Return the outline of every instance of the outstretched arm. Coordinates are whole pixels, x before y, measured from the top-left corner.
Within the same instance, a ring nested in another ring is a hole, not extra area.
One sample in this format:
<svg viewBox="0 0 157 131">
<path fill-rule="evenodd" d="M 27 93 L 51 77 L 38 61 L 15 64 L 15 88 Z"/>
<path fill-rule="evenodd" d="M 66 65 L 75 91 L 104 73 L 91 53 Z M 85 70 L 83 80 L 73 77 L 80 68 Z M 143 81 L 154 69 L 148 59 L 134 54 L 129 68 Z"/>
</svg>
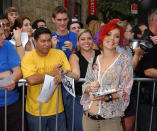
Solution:
<svg viewBox="0 0 157 131">
<path fill-rule="evenodd" d="M 7 77 L 13 73 L 10 71 L 6 71 L 1 73 L 0 74 L 0 79 L 5 79 L 3 78 Z"/>
<path fill-rule="evenodd" d="M 80 77 L 80 72 L 79 59 L 76 54 L 72 54 L 69 59 L 70 67 L 71 65 L 71 72 L 69 71 L 66 75 L 70 77 L 75 79 L 75 81 L 78 81 Z"/>
<path fill-rule="evenodd" d="M 6 87 L 5 88 L 9 90 L 13 90 L 15 87 L 16 81 L 17 83 L 19 79 L 22 78 L 22 73 L 21 68 L 22 67 L 19 66 L 15 67 L 11 70 L 13 70 L 13 75 L 11 83 Z"/>
<path fill-rule="evenodd" d="M 29 84 L 29 85 L 33 86 L 34 85 L 40 84 L 44 82 L 45 74 L 44 74 L 36 74 L 32 75 L 28 77 L 26 77 L 26 79 Z M 47 73 L 46 74 L 47 74 L 54 77 L 58 75 L 59 75 L 60 70 L 62 65 L 60 64 L 59 64 L 55 66 L 52 71 L 51 71 Z"/>
</svg>

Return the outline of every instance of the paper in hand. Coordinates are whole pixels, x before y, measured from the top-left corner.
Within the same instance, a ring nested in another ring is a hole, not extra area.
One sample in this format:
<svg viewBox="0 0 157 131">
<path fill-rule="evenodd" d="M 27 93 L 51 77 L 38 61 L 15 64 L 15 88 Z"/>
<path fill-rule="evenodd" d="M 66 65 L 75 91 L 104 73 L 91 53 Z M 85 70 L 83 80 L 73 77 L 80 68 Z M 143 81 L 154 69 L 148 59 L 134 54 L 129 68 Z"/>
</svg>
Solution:
<svg viewBox="0 0 157 131">
<path fill-rule="evenodd" d="M 22 32 L 21 35 L 21 39 L 22 45 L 24 48 L 27 43 L 28 41 L 28 33 L 26 32 Z"/>
<path fill-rule="evenodd" d="M 104 92 L 94 92 L 91 94 L 95 97 L 103 96 L 106 95 L 117 92 L 117 90 L 115 89 L 111 89 L 109 90 L 108 90 Z"/>
<path fill-rule="evenodd" d="M 75 96 L 75 92 L 74 83 L 74 79 L 64 75 L 62 75 L 61 80 L 64 87 L 74 98 Z"/>
<path fill-rule="evenodd" d="M 21 42 L 23 47 L 25 48 L 26 45 L 28 41 L 28 33 L 26 32 L 21 32 Z M 14 39 L 12 38 L 13 39 L 9 40 L 12 44 L 12 45 L 16 46 L 16 43 Z"/>
<path fill-rule="evenodd" d="M 54 77 L 47 75 L 45 75 L 45 77 L 43 87 L 40 93 L 40 95 L 37 99 L 38 101 L 43 102 L 47 102 L 52 95 L 57 85 L 54 83 Z"/>
</svg>

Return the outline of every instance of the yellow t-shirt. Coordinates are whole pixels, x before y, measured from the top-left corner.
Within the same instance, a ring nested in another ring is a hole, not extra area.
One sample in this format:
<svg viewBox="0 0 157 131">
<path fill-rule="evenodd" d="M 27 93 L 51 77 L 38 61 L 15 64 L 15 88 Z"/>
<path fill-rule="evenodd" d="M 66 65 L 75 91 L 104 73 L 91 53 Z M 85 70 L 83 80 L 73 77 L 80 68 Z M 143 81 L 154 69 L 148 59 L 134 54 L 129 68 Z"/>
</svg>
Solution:
<svg viewBox="0 0 157 131">
<path fill-rule="evenodd" d="M 47 56 L 43 57 L 38 56 L 36 52 L 36 50 L 34 50 L 25 55 L 22 60 L 21 65 L 24 79 L 32 75 L 38 74 L 38 73 L 42 74 L 46 74 L 46 73 L 51 71 L 54 67 L 54 66 L 58 64 L 62 64 L 62 68 L 64 69 L 71 70 L 70 67 L 70 65 L 65 54 L 60 50 L 54 49 L 50 49 L 50 50 Z M 28 84 L 27 90 L 26 107 L 26 111 L 31 114 L 37 116 L 39 116 L 39 103 L 37 100 L 38 97 L 40 93 L 40 89 L 40 85 L 30 86 Z M 56 114 L 57 96 L 57 87 L 50 98 L 47 103 L 42 103 L 41 106 L 41 116 L 47 116 L 54 115 Z M 62 101 L 61 86 L 59 86 L 59 106 L 58 111 L 59 113 L 64 111 L 63 103 Z M 43 86 L 43 85 L 41 86 L 42 88 Z"/>
</svg>

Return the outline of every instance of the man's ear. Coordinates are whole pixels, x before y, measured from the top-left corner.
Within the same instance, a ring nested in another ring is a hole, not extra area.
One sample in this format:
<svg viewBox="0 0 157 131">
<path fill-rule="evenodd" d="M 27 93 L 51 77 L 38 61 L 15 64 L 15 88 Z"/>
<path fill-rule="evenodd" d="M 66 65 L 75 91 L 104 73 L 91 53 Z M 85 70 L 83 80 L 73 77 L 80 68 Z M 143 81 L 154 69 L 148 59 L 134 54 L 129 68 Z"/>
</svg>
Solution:
<svg viewBox="0 0 157 131">
<path fill-rule="evenodd" d="M 34 39 L 34 44 L 36 48 L 37 42 L 38 41 Z"/>
<path fill-rule="evenodd" d="M 55 18 L 52 17 L 51 21 L 52 19 L 52 23 L 55 23 Z"/>
<path fill-rule="evenodd" d="M 68 24 L 69 22 L 69 17 L 68 19 Z"/>
</svg>

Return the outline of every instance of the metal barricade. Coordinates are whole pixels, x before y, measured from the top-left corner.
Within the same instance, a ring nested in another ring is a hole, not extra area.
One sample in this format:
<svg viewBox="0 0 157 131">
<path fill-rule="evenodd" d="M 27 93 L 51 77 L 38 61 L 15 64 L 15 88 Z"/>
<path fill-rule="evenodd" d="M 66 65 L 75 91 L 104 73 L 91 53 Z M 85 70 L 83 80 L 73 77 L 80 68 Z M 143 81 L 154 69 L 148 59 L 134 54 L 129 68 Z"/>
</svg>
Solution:
<svg viewBox="0 0 157 131">
<path fill-rule="evenodd" d="M 22 79 L 18 81 L 20 82 L 18 83 L 22 83 L 22 97 L 23 95 L 22 100 L 22 115 L 21 113 L 22 119 L 22 131 L 24 131 L 24 125 L 25 127 L 24 123 L 25 119 L 24 118 L 24 109 L 25 105 L 24 100 L 25 88 L 26 80 Z M 5 112 L 4 111 L 5 115 L 4 114 L 5 118 L 4 121 L 5 119 L 5 126 L 4 124 L 5 131 L 7 131 L 7 89 L 5 89 L 5 108 L 4 106 Z"/>
<path fill-rule="evenodd" d="M 133 80 L 138 82 L 138 86 L 137 99 L 136 115 L 135 126 L 134 130 L 137 131 L 137 120 L 139 105 L 139 100 L 140 92 L 141 82 L 153 82 L 154 84 L 152 88 L 153 88 L 152 99 L 152 103 L 154 103 L 155 92 L 155 88 L 157 80 L 157 79 L 147 78 L 133 78 L 135 79 Z M 153 118 L 154 106 L 151 106 L 150 122 L 149 125 L 149 131 L 152 131 L 152 122 Z"/>
<path fill-rule="evenodd" d="M 141 82 L 154 82 L 154 86 L 152 87 L 153 89 L 152 99 L 152 103 L 154 103 L 155 89 L 155 82 L 157 82 L 157 79 L 145 78 L 134 78 L 134 81 L 137 81 L 138 83 L 137 101 L 136 116 L 135 126 L 134 130 L 137 131 L 137 120 L 139 104 L 140 88 Z M 22 79 L 18 81 L 20 82 L 18 83 L 22 83 L 22 131 L 24 131 L 25 121 L 24 123 L 25 119 L 24 115 L 25 113 L 25 88 L 26 80 Z M 59 103 L 58 105 L 59 101 L 59 86 L 57 86 L 57 98 L 56 119 L 56 131 L 57 131 L 58 123 L 58 111 Z M 5 131 L 7 131 L 7 90 L 5 90 Z M 151 110 L 150 118 L 149 131 L 153 130 L 152 129 L 152 125 L 153 115 L 154 108 L 152 105 Z M 75 102 L 75 98 L 73 98 L 73 111 L 72 115 L 73 113 L 72 124 L 72 131 L 74 131 L 74 122 Z M 40 102 L 39 109 L 39 131 L 41 131 L 41 115 L 42 117 L 41 110 L 41 104 Z M 84 82 L 85 80 L 84 78 L 80 78 L 79 81 L 80 82 Z M 40 91 L 41 89 L 41 84 L 40 86 Z"/>
</svg>

